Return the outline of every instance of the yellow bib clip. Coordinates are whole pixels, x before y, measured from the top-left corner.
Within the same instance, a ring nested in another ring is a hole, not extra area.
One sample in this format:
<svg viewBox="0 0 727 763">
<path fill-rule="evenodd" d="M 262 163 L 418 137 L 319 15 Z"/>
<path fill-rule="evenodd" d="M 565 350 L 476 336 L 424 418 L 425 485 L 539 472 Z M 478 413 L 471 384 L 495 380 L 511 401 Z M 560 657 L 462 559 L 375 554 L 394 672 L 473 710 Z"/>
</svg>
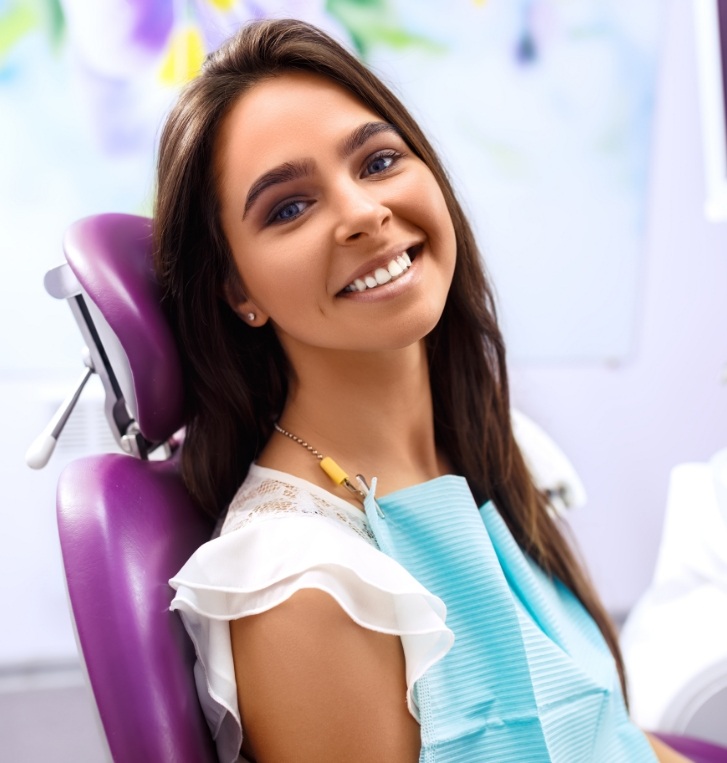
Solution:
<svg viewBox="0 0 727 763">
<path fill-rule="evenodd" d="M 327 475 L 335 484 L 346 488 L 361 501 L 365 496 L 363 491 L 355 487 L 351 482 L 346 472 L 330 457 L 325 456 L 319 461 L 319 465 Z"/>
</svg>

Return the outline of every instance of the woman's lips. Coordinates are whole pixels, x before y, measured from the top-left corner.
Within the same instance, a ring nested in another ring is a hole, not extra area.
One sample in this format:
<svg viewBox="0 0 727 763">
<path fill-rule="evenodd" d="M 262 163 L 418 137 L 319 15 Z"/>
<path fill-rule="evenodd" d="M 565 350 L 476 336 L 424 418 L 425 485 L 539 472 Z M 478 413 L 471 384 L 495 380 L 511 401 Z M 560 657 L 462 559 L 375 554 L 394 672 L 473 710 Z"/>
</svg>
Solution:
<svg viewBox="0 0 727 763">
<path fill-rule="evenodd" d="M 418 254 L 422 251 L 424 245 L 418 245 L 413 256 L 409 255 L 411 264 L 399 275 L 383 283 L 370 288 L 366 287 L 362 292 L 357 289 L 351 291 L 343 290 L 336 296 L 349 300 L 360 302 L 369 302 L 396 297 L 399 294 L 408 289 L 410 285 L 419 279 L 420 275 L 419 260 Z"/>
<path fill-rule="evenodd" d="M 399 254 L 391 256 L 388 262 L 384 261 L 381 265 L 361 274 L 352 280 L 338 295 L 361 293 L 378 288 L 398 279 L 408 272 L 414 259 L 421 251 L 424 245 L 420 243 L 411 246 L 405 249 Z"/>
</svg>

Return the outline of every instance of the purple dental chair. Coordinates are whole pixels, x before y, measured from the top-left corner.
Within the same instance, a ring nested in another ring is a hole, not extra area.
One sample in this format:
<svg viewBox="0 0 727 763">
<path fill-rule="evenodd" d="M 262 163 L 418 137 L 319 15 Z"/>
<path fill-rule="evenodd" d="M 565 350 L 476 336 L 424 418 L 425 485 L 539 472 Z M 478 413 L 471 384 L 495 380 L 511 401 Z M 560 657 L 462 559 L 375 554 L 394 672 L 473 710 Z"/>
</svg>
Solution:
<svg viewBox="0 0 727 763">
<path fill-rule="evenodd" d="M 106 391 L 106 417 L 121 448 L 129 454 L 105 454 L 77 460 L 64 469 L 58 485 L 57 518 L 67 584 L 78 640 L 111 755 L 119 763 L 145 762 L 204 763 L 217 760 L 210 734 L 198 702 L 193 671 L 194 650 L 177 615 L 167 610 L 173 594 L 167 583 L 196 548 L 210 538 L 213 527 L 185 492 L 178 474 L 178 458 L 169 442 L 182 425 L 183 393 L 179 358 L 172 335 L 159 307 L 159 293 L 150 262 L 150 219 L 126 215 L 110 214 L 80 220 L 67 231 L 64 244 L 67 263 L 47 273 L 46 288 L 55 297 L 68 299 L 86 343 L 88 368 L 68 406 L 57 415 L 33 454 L 39 460 L 47 459 L 74 402 L 91 373 L 98 373 Z M 161 449 L 168 459 L 152 460 Z"/>
<path fill-rule="evenodd" d="M 67 299 L 86 343 L 86 371 L 73 392 L 27 454 L 28 463 L 36 469 L 44 466 L 79 395 L 92 372 L 99 375 L 106 393 L 106 418 L 123 453 L 99 455 L 72 462 L 63 472 L 58 485 L 57 517 L 67 584 L 77 636 L 110 752 L 115 763 L 205 763 L 217 760 L 212 740 L 196 697 L 193 648 L 178 617 L 167 610 L 173 594 L 167 582 L 197 547 L 210 538 L 214 526 L 193 503 L 179 479 L 175 435 L 183 425 L 183 393 L 181 364 L 174 340 L 159 305 L 159 290 L 153 275 L 150 254 L 151 219 L 128 215 L 108 214 L 83 219 L 69 228 L 64 243 L 66 263 L 48 272 L 45 281 L 47 291 L 56 298 Z M 705 742 L 666 734 L 661 738 L 697 763 L 727 763 L 727 750 Z"/>
</svg>

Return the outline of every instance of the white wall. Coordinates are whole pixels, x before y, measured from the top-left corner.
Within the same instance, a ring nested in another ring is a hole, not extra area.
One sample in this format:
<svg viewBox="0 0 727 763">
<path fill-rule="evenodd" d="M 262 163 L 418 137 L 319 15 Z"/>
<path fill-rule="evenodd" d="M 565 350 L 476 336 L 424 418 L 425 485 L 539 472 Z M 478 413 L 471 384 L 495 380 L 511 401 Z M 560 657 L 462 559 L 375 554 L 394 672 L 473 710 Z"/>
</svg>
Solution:
<svg viewBox="0 0 727 763">
<path fill-rule="evenodd" d="M 617 367 L 558 365 L 512 365 L 513 402 L 545 428 L 570 456 L 589 490 L 590 505 L 571 516 L 577 540 L 609 609 L 618 613 L 626 612 L 647 585 L 655 562 L 670 468 L 681 461 L 704 460 L 727 443 L 727 386 L 719 384 L 722 370 L 727 364 L 727 224 L 708 224 L 703 215 L 704 185 L 692 3 L 687 0 L 664 2 L 666 27 L 657 98 L 646 255 L 641 288 L 640 336 L 632 361 Z"/>
</svg>

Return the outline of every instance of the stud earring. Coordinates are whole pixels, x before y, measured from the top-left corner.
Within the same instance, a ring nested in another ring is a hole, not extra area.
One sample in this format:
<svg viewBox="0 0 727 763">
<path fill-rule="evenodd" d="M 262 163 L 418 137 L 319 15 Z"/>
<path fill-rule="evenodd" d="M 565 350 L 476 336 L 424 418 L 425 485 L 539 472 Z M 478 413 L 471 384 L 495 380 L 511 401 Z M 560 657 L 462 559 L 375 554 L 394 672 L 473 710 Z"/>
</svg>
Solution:
<svg viewBox="0 0 727 763">
<path fill-rule="evenodd" d="M 253 312 L 248 312 L 246 316 L 249 322 L 253 322 L 256 318 L 256 314 Z"/>
</svg>

